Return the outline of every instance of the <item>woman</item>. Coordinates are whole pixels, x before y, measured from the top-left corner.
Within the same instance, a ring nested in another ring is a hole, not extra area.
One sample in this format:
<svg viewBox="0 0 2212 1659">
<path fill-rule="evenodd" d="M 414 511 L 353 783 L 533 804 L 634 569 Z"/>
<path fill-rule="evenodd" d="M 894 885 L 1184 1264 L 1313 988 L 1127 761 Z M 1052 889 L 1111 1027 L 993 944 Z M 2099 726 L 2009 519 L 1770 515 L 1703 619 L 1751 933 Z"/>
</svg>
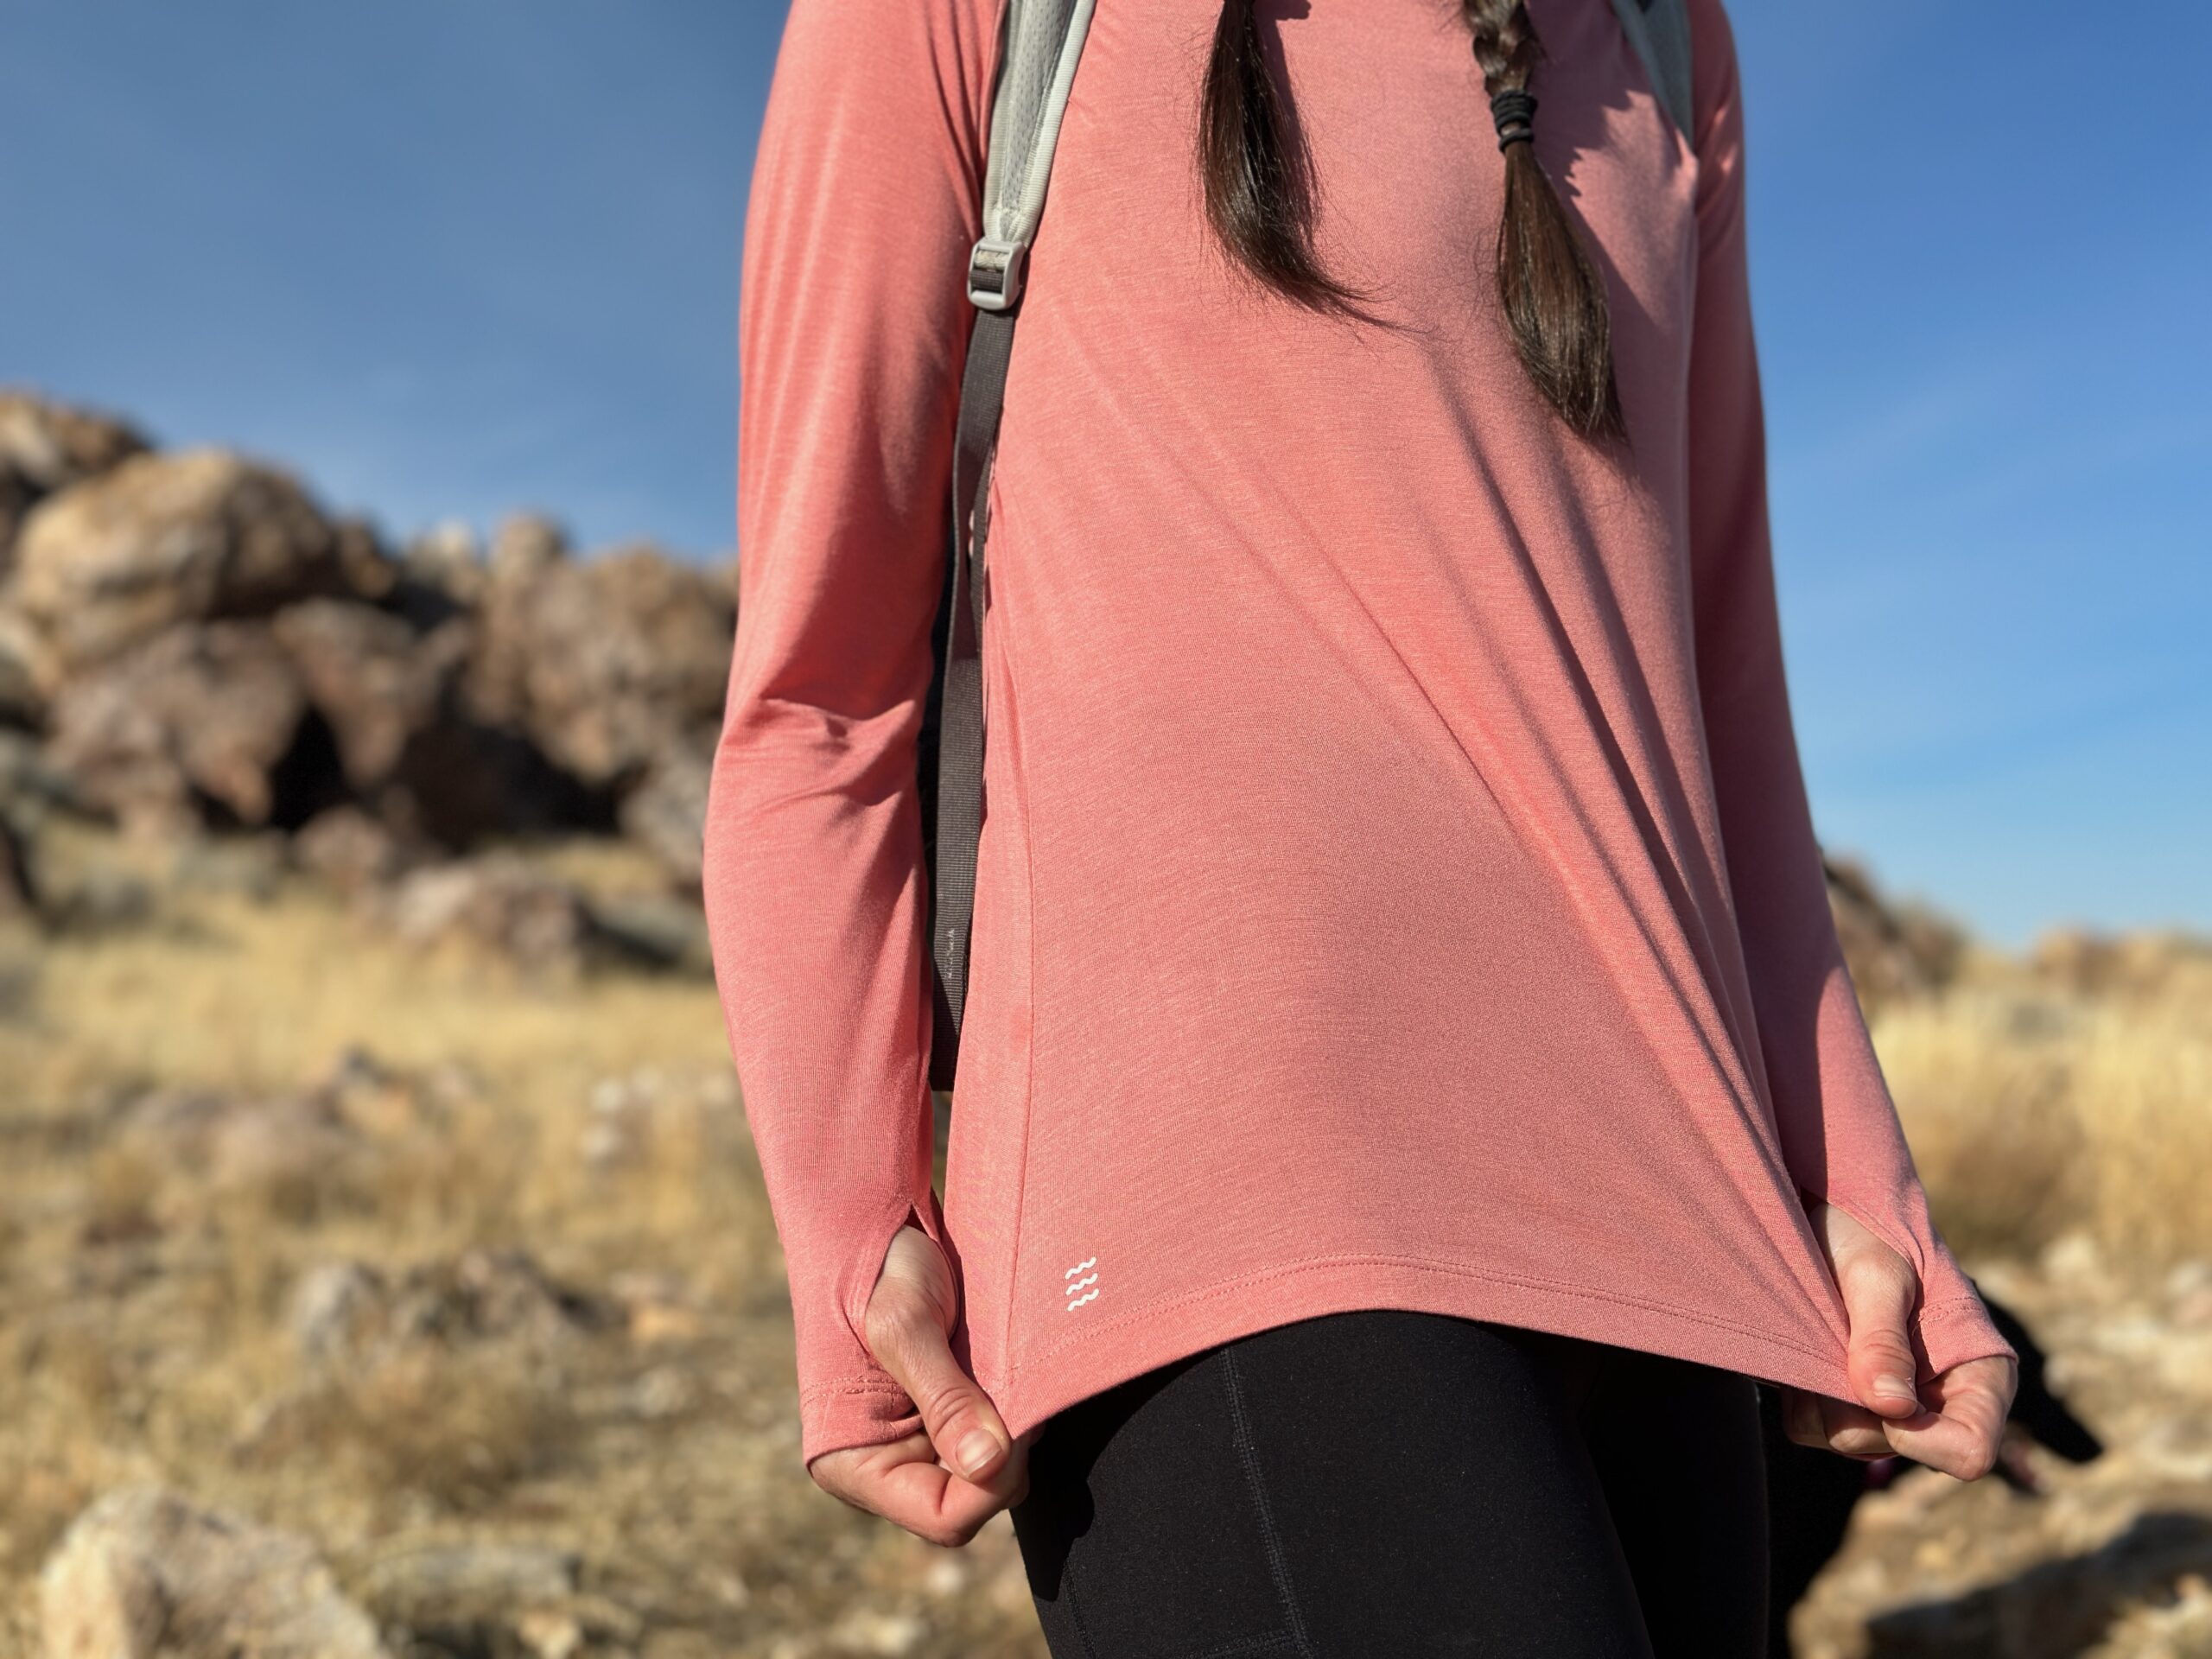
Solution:
<svg viewBox="0 0 2212 1659">
<path fill-rule="evenodd" d="M 985 510 L 985 821 L 944 1198 L 932 1188 L 927 901 L 913 770 L 932 651 L 997 0 L 794 0 L 748 208 L 741 332 L 741 621 L 707 823 L 707 898 L 730 1037 L 791 1275 L 806 1466 L 842 1498 L 948 1544 L 1009 1504 L 1056 1655 L 1755 1652 L 1764 1579 L 1753 1378 L 1785 1386 L 1793 1434 L 1856 1456 L 1897 1451 L 1970 1478 L 1990 1466 L 2015 1361 L 1932 1227 L 1830 923 L 1782 677 L 1744 246 L 1742 130 L 1732 38 L 1718 0 L 1693 0 L 1694 121 L 1670 124 L 1607 0 L 1103 0 L 1077 73 L 1027 286 Z"/>
</svg>

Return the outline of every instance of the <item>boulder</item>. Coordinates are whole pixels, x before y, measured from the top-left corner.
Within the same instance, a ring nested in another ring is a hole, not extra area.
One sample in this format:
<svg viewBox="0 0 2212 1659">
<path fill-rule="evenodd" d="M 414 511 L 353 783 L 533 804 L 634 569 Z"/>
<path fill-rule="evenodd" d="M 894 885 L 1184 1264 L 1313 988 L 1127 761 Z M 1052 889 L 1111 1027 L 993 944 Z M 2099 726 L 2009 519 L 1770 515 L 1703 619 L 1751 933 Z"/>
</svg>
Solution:
<svg viewBox="0 0 2212 1659">
<path fill-rule="evenodd" d="M 1882 894 L 1866 868 L 1852 859 L 1824 855 L 1830 908 L 1859 1001 L 1869 1013 L 1942 989 L 1955 978 L 1967 954 L 1967 938 L 1963 928 L 1921 905 L 1895 901 Z"/>
<path fill-rule="evenodd" d="M 524 730 L 555 762 L 592 785 L 626 787 L 662 753 L 716 723 L 725 693 L 734 617 L 734 594 L 721 575 L 680 563 L 656 549 L 636 545 L 585 561 L 567 561 L 543 543 L 516 536 L 516 549 L 497 563 L 485 597 L 468 691 L 484 717 Z"/>
<path fill-rule="evenodd" d="M 515 1650 L 514 1624 L 531 1611 L 563 1607 L 575 1599 L 582 1560 L 574 1553 L 530 1543 L 482 1541 L 431 1545 L 385 1554 L 371 1567 L 362 1587 L 365 1599 L 385 1622 L 411 1630 L 447 1652 L 490 1653 Z"/>
<path fill-rule="evenodd" d="M 123 1105 L 109 1143 L 156 1171 L 191 1171 L 197 1195 L 220 1198 L 257 1192 L 296 1212 L 312 1212 L 324 1194 L 344 1185 L 368 1141 L 327 1090 L 263 1096 L 238 1095 L 206 1089 L 162 1088 L 136 1096 Z"/>
<path fill-rule="evenodd" d="M 85 804 L 136 829 L 174 832 L 212 817 L 248 825 L 296 824 L 327 802 L 337 785 L 327 756 L 315 753 L 303 726 L 309 709 L 292 660 L 261 621 L 181 624 L 65 684 L 53 704 L 47 759 Z"/>
<path fill-rule="evenodd" d="M 298 598 L 343 589 L 340 537 L 304 490 L 289 476 L 222 450 L 203 449 L 168 454 L 141 454 L 44 499 L 22 524 L 5 598 L 40 633 L 50 656 L 48 672 L 63 676 L 111 659 L 181 621 L 263 613 Z"/>
<path fill-rule="evenodd" d="M 39 632 L 18 612 L 0 604 L 0 726 L 35 727 L 43 718 L 48 688 L 59 680 L 58 669 Z"/>
<path fill-rule="evenodd" d="M 582 1559 L 575 1553 L 536 1543 L 486 1539 L 429 1544 L 383 1553 L 364 1575 L 362 1598 L 389 1626 L 411 1631 L 424 1654 L 514 1656 L 514 1659 L 569 1659 L 588 1649 L 623 1651 L 635 1646 L 645 1627 L 638 1615 L 619 1604 L 579 1591 Z"/>
<path fill-rule="evenodd" d="M 440 716 L 448 688 L 465 658 L 467 643 L 463 631 L 450 626 L 422 637 L 397 615 L 353 601 L 326 598 L 303 601 L 278 613 L 271 626 L 276 639 L 289 656 L 308 696 L 331 729 L 346 780 L 356 791 L 371 791 L 391 779 L 411 741 Z"/>
<path fill-rule="evenodd" d="M 387 601 L 396 598 L 404 578 L 404 569 L 386 550 L 372 522 L 357 516 L 346 516 L 333 521 L 334 559 L 343 589 L 358 598 L 371 601 Z"/>
<path fill-rule="evenodd" d="M 78 800 L 69 779 L 51 763 L 41 739 L 29 732 L 0 728 L 0 810 L 35 826 L 55 811 L 83 811 L 83 803 Z"/>
<path fill-rule="evenodd" d="M 581 1333 L 614 1328 L 620 1323 L 620 1310 L 604 1300 L 556 1281 L 524 1251 L 470 1249 L 451 1262 L 421 1265 L 401 1280 L 391 1309 L 393 1329 L 405 1337 L 476 1340 L 511 1340 L 541 1347 L 559 1346 Z"/>
<path fill-rule="evenodd" d="M 312 1363 L 344 1363 L 362 1351 L 372 1339 L 382 1320 L 389 1292 L 385 1277 L 369 1264 L 350 1261 L 326 1262 L 307 1271 L 294 1287 L 287 1322 L 294 1343 L 302 1356 Z"/>
<path fill-rule="evenodd" d="M 73 1522 L 42 1570 L 40 1584 L 45 1659 L 389 1659 L 369 1615 L 340 1592 L 327 1566 L 308 1541 L 193 1502 L 165 1489 L 143 1485 L 118 1490 L 99 1499 Z"/>
<path fill-rule="evenodd" d="M 491 836 L 573 832 L 606 833 L 613 826 L 613 805 L 604 792 L 587 786 L 553 764 L 525 736 L 477 721 L 459 699 L 411 740 L 392 776 L 376 791 L 372 804 L 378 817 L 404 838 L 460 852 Z"/>
<path fill-rule="evenodd" d="M 2207 1651 L 2201 1644 L 2106 1646 L 2099 1640 L 2111 1630 L 2115 1616 L 2188 1592 L 2192 1577 L 2201 1592 L 2204 1568 L 2212 1557 L 2212 1519 L 2184 1510 L 2152 1510 L 2138 1516 L 2116 1535 L 2086 1553 L 2062 1553 L 1999 1581 L 1949 1599 L 1916 1597 L 1867 1619 L 1866 1652 L 1880 1659 L 1966 1659 L 1967 1656 L 1999 1656 L 2008 1659 L 2059 1659 L 2060 1656 L 2132 1654 L 2148 1659 L 2184 1659 Z"/>
<path fill-rule="evenodd" d="M 566 531 L 556 519 L 539 512 L 518 512 L 505 517 L 495 530 L 487 558 L 489 581 L 514 589 L 537 579 L 566 559 L 570 550 Z"/>
<path fill-rule="evenodd" d="M 76 799 L 69 779 L 47 758 L 42 741 L 32 733 L 0 727 L 0 811 L 35 824 L 54 811 L 78 810 L 82 805 Z"/>
<path fill-rule="evenodd" d="M 600 957 L 608 945 L 581 892 L 509 853 L 495 852 L 422 868 L 405 874 L 376 900 L 382 919 L 401 939 L 424 949 L 463 941 L 506 957 L 528 971 L 556 974 L 575 972 Z"/>
<path fill-rule="evenodd" d="M 0 812 L 0 923 L 35 916 L 38 908 L 38 888 L 33 867 L 30 838 L 17 828 L 4 812 Z"/>
<path fill-rule="evenodd" d="M 160 1199 L 153 1218 L 161 1223 L 203 1216 L 211 1205 L 252 1199 L 279 1214 L 304 1218 L 359 1202 L 410 1159 L 448 1141 L 456 1109 L 479 1097 L 476 1083 L 460 1067 L 440 1067 L 421 1073 L 394 1071 L 359 1049 L 347 1049 L 322 1076 L 297 1089 L 263 1093 L 204 1087 L 165 1086 L 140 1090 L 116 1099 L 102 1127 L 102 1147 L 124 1165 L 155 1174 Z"/>
<path fill-rule="evenodd" d="M 557 768 L 518 733 L 486 725 L 468 711 L 460 689 L 473 634 L 466 617 L 454 617 L 420 632 L 399 614 L 353 601 L 321 598 L 288 607 L 271 624 L 289 654 L 315 710 L 334 736 L 346 787 L 357 801 L 404 843 L 462 849 L 493 834 L 604 826 L 613 807 Z"/>
<path fill-rule="evenodd" d="M 394 1275 L 360 1262 L 329 1262 L 304 1274 L 293 1292 L 287 1324 L 302 1357 L 312 1363 L 353 1370 L 405 1347 L 430 1342 L 454 1348 L 507 1344 L 537 1354 L 554 1352 L 582 1336 L 620 1328 L 626 1316 L 619 1305 L 555 1281 L 531 1256 L 521 1251 L 473 1249 L 452 1258 L 425 1261 Z"/>
<path fill-rule="evenodd" d="M 703 1133 L 719 1136 L 741 1107 L 730 1073 L 686 1076 L 649 1066 L 599 1079 L 588 1095 L 588 1122 L 581 1146 L 586 1165 L 597 1173 L 645 1166 L 661 1150 L 697 1146 Z"/>
<path fill-rule="evenodd" d="M 638 968 L 711 978 L 713 971 L 711 940 L 696 890 L 687 895 L 671 893 L 632 892 L 594 896 L 591 907 L 595 926 L 607 940 L 610 955 L 620 956 Z"/>
<path fill-rule="evenodd" d="M 448 521 L 434 525 L 409 540 L 401 550 L 399 567 L 403 583 L 442 601 L 448 610 L 474 606 L 481 597 L 487 579 L 483 549 L 474 531 L 463 521 Z"/>
<path fill-rule="evenodd" d="M 22 518 L 41 498 L 106 470 L 147 449 L 146 441 L 130 427 L 106 416 L 55 403 L 24 391 L 0 389 L 0 575 L 8 570 L 10 548 Z"/>
<path fill-rule="evenodd" d="M 290 861 L 288 836 L 279 830 L 228 830 L 218 832 L 200 831 L 174 839 L 165 846 L 167 869 L 165 886 L 172 891 L 227 895 L 262 904 L 276 898 Z"/>
<path fill-rule="evenodd" d="M 653 757 L 639 783 L 622 798 L 618 818 L 625 833 L 657 858 L 677 888 L 696 893 L 702 876 L 702 834 L 713 755 L 712 743 L 703 737 L 669 746 Z"/>
<path fill-rule="evenodd" d="M 41 913 L 42 898 L 36 869 L 38 833 L 54 810 L 73 804 L 67 785 L 42 761 L 36 740 L 27 733 L 0 728 L 0 920 L 30 918 Z"/>
<path fill-rule="evenodd" d="M 356 894 L 371 891 L 396 876 L 410 865 L 410 849 L 390 828 L 355 805 L 342 804 L 317 814 L 290 838 L 289 851 L 293 863 L 343 893 Z"/>
<path fill-rule="evenodd" d="M 2034 942 L 2026 958 L 2031 973 L 2069 998 L 2155 997 L 2193 968 L 2212 965 L 2212 939 L 2174 929 L 2148 929 L 2111 933 L 2077 926 L 2060 926 L 2045 931 Z"/>
</svg>

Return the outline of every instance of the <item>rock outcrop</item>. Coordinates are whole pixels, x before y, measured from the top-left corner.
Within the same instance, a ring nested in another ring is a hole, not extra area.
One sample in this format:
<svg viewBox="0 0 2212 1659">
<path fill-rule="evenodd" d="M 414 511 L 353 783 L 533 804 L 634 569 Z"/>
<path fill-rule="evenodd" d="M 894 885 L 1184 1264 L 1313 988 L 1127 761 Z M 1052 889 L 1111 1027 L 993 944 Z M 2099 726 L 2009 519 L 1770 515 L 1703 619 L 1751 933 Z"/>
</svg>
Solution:
<svg viewBox="0 0 2212 1659">
<path fill-rule="evenodd" d="M 614 1304 L 556 1281 L 526 1253 L 476 1249 L 454 1258 L 425 1262 L 396 1275 L 357 1262 L 330 1262 L 305 1274 L 293 1292 L 288 1324 L 302 1357 L 315 1363 L 355 1368 L 397 1348 L 429 1341 L 454 1346 L 501 1343 L 538 1352 L 553 1351 L 587 1333 L 617 1328 L 623 1315 Z"/>
<path fill-rule="evenodd" d="M 344 590 L 340 533 L 302 486 L 284 474 L 218 449 L 200 449 L 173 454 L 143 454 L 45 498 L 27 515 L 16 538 L 12 569 L 0 601 L 29 621 L 45 645 L 45 672 L 65 675 L 108 661 L 181 622 L 268 613 L 293 599 Z"/>
<path fill-rule="evenodd" d="M 1940 990 L 1957 976 L 1968 941 L 1963 929 L 1922 905 L 1895 901 L 1879 893 L 1870 873 L 1856 861 L 1831 855 L 1824 858 L 1830 906 L 1858 995 L 1868 1012 Z"/>
<path fill-rule="evenodd" d="M 292 660 L 261 621 L 179 623 L 66 682 L 53 702 L 48 759 L 72 780 L 78 799 L 137 830 L 177 831 L 207 820 L 254 826 L 301 823 L 337 793 L 328 757 L 306 746 L 328 747 L 327 735 L 303 731 L 309 709 Z"/>
<path fill-rule="evenodd" d="M 666 750 L 716 721 L 726 690 L 735 601 L 728 584 L 715 574 L 677 563 L 652 548 L 631 546 L 588 562 L 571 560 L 544 534 L 514 526 L 496 543 L 470 688 L 476 706 L 490 719 L 519 727 L 557 764 L 588 783 L 607 786 L 635 780 Z"/>
<path fill-rule="evenodd" d="M 2156 996 L 2190 969 L 2212 958 L 2212 944 L 2179 931 L 2165 930 L 2111 933 L 2075 927 L 2061 927 L 2047 931 L 2037 939 L 2029 954 L 2030 967 L 2039 979 L 2066 995 L 2085 998 Z"/>
<path fill-rule="evenodd" d="M 3 816 L 0 816 L 0 923 L 35 914 L 38 906 L 38 889 L 26 837 Z"/>
<path fill-rule="evenodd" d="M 508 853 L 495 852 L 419 868 L 402 875 L 373 906 L 382 922 L 401 938 L 423 949 L 459 941 L 473 944 L 540 973 L 575 973 L 614 950 L 584 897 L 575 887 Z"/>
<path fill-rule="evenodd" d="M 327 1567 L 308 1541 L 190 1501 L 169 1491 L 147 1486 L 120 1489 L 98 1500 L 73 1523 L 44 1567 L 40 1586 L 46 1659 L 390 1659 L 370 1616 L 340 1592 Z"/>
<path fill-rule="evenodd" d="M 0 608 L 0 726 L 34 727 L 42 715 L 46 688 L 60 677 L 41 638 L 20 613 Z"/>
<path fill-rule="evenodd" d="M 501 523 L 487 550 L 466 525 L 438 525 L 391 555 L 366 521 L 331 514 L 283 471 L 217 448 L 162 453 L 119 423 L 20 392 L 0 393 L 0 732 L 31 740 L 69 807 L 157 836 L 262 829 L 301 837 L 290 862 L 349 890 L 383 887 L 430 864 L 517 835 L 627 833 L 668 869 L 671 898 L 696 893 L 706 757 L 718 726 L 735 618 L 733 571 L 696 567 L 645 545 L 583 559 L 551 518 L 519 513 Z M 427 937 L 460 930 L 575 957 L 593 939 L 588 916 L 564 896 L 495 863 L 428 875 L 386 907 L 404 931 Z M 11 904 L 24 906 L 37 828 L 10 817 L 6 858 Z"/>
<path fill-rule="evenodd" d="M 637 783 L 622 799 L 618 818 L 624 831 L 632 840 L 655 855 L 680 889 L 696 893 L 702 876 L 702 831 L 713 755 L 711 734 L 702 734 L 691 741 L 671 742 L 657 753 Z"/>
<path fill-rule="evenodd" d="M 39 499 L 61 488 L 107 470 L 149 448 L 143 435 L 124 423 L 88 410 L 67 407 L 18 390 L 0 390 L 0 576 L 7 573 L 9 549 L 23 517 Z"/>
</svg>

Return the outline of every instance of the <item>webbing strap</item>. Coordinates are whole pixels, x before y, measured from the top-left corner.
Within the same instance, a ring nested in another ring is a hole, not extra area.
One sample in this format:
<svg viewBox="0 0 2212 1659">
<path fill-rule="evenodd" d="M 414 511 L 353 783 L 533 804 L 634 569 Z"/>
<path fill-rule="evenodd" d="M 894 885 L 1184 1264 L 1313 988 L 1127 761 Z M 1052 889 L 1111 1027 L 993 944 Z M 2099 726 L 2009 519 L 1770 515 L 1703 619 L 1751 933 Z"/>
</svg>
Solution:
<svg viewBox="0 0 2212 1659">
<path fill-rule="evenodd" d="M 1661 106 L 1688 143 L 1694 141 L 1693 56 L 1685 0 L 1614 0 L 1614 8 L 1628 39 L 1642 60 Z"/>
<path fill-rule="evenodd" d="M 963 1013 L 982 810 L 983 721 L 981 649 L 983 560 L 988 519 L 987 480 L 1001 414 L 1016 313 L 978 310 L 970 336 L 963 376 L 953 473 L 953 518 L 940 702 L 936 796 L 935 863 L 931 902 L 931 946 L 936 971 L 930 1084 L 937 1089 L 951 1089 Z"/>
<path fill-rule="evenodd" d="M 982 824 L 984 741 L 981 652 L 989 475 L 1003 409 L 1006 378 L 1027 256 L 1044 207 L 1064 116 L 1096 0 L 1005 0 L 988 137 L 980 238 L 970 251 L 965 292 L 976 310 L 963 374 L 952 483 L 952 529 L 948 559 L 938 704 L 930 909 L 934 988 L 930 1085 L 943 1090 L 953 1087 L 966 995 L 977 861 Z"/>
</svg>

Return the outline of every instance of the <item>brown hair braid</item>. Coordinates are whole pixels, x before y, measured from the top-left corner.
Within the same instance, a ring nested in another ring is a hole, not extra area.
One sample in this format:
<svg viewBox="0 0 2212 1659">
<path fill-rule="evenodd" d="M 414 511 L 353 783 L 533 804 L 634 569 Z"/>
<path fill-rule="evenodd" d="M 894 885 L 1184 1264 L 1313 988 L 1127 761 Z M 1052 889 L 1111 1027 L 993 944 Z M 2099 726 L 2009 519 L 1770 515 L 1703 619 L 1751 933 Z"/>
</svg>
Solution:
<svg viewBox="0 0 2212 1659">
<path fill-rule="evenodd" d="M 1310 308 L 1362 316 L 1363 295 L 1322 270 L 1313 251 L 1313 189 L 1310 164 L 1291 124 L 1286 99 L 1266 67 L 1254 0 L 1224 0 L 1204 84 L 1198 143 L 1208 219 L 1234 259 L 1267 286 Z M 1620 437 L 1625 431 L 1612 368 L 1609 315 L 1604 283 L 1524 133 L 1534 100 L 1523 96 L 1498 106 L 1505 167 L 1504 199 L 1494 256 L 1497 292 L 1519 358 L 1537 390 L 1574 431 L 1589 437 Z M 1523 93 L 1543 53 L 1523 0 L 1456 0 L 1490 98 Z"/>
</svg>

